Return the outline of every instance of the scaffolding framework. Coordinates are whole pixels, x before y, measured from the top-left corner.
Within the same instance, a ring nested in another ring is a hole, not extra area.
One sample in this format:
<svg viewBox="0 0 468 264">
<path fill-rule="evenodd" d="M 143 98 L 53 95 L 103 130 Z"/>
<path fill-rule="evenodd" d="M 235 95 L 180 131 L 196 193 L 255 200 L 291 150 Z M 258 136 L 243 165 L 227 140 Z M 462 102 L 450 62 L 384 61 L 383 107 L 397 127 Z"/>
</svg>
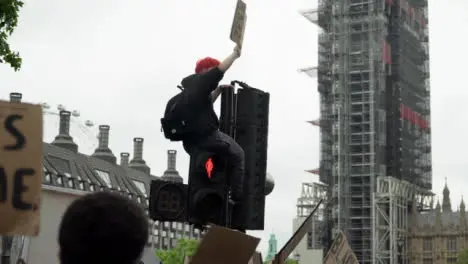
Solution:
<svg viewBox="0 0 468 264">
<path fill-rule="evenodd" d="M 322 198 L 324 201 L 320 207 L 315 215 L 319 218 L 323 217 L 323 209 L 326 202 L 326 197 L 327 187 L 325 184 L 314 182 L 310 183 L 301 183 L 301 194 L 297 201 L 296 210 L 297 208 L 297 217 L 307 217 L 315 207 Z"/>
<path fill-rule="evenodd" d="M 317 80 L 320 97 L 320 119 L 311 123 L 320 128 L 320 162 L 318 171 L 320 181 L 327 184 L 327 209 L 324 216 L 332 229 L 332 234 L 342 230 L 347 236 L 350 244 L 360 263 L 372 264 L 375 258 L 372 211 L 374 207 L 373 195 L 378 188 L 378 178 L 389 175 L 427 189 L 432 189 L 431 143 L 430 128 L 428 31 L 427 20 L 427 1 L 389 0 L 319 0 L 317 8 L 300 11 L 301 15 L 320 29 L 318 40 L 318 65 L 298 70 Z"/>
<path fill-rule="evenodd" d="M 411 214 L 414 201 L 419 211 L 429 210 L 433 208 L 434 202 L 434 194 L 426 189 L 417 186 L 408 182 L 396 179 L 393 177 L 377 177 L 377 189 L 373 194 L 373 226 L 372 230 L 373 236 L 373 263 L 380 264 L 400 264 L 398 258 L 401 253 L 403 263 L 408 263 L 407 258 L 407 247 L 408 243 L 407 239 L 410 225 L 411 225 Z M 398 241 L 403 242 L 402 252 L 398 252 Z"/>
<path fill-rule="evenodd" d="M 312 211 L 321 200 L 322 202 L 314 215 L 310 233 L 310 237 L 309 237 L 312 249 L 323 249 L 322 243 L 322 239 L 324 234 L 323 230 L 324 218 L 324 211 L 326 207 L 326 202 L 327 186 L 324 184 L 316 182 L 307 183 L 302 183 L 301 188 L 301 194 L 297 201 L 296 207 L 297 211 L 297 218 L 304 219 L 309 216 Z"/>
</svg>

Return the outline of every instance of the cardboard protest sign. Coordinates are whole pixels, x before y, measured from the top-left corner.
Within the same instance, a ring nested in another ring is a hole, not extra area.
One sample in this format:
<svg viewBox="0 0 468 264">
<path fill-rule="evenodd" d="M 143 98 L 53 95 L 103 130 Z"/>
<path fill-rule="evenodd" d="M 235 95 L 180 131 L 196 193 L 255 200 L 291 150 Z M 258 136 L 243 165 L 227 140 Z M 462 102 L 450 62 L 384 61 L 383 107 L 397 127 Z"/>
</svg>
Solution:
<svg viewBox="0 0 468 264">
<path fill-rule="evenodd" d="M 314 217 L 313 217 L 319 208 L 323 201 L 322 198 L 316 205 L 314 209 L 310 213 L 293 235 L 286 243 L 276 255 L 273 261 L 274 264 L 281 264 L 285 262 L 285 261 L 297 246 L 307 233 L 312 225 L 313 221 L 314 221 Z"/>
<path fill-rule="evenodd" d="M 235 230 L 230 229 L 217 226 L 213 226 L 208 231 L 200 243 L 198 247 L 197 251 L 191 259 L 190 264 L 240 264 L 244 263 L 247 264 L 253 255 L 257 246 L 259 243 L 260 239 Z"/>
<path fill-rule="evenodd" d="M 234 42 L 240 47 L 242 47 L 244 36 L 246 25 L 247 18 L 246 11 L 246 5 L 242 0 L 238 0 L 236 7 L 232 26 L 231 28 L 230 39 Z"/>
<path fill-rule="evenodd" d="M 249 262 L 249 264 L 263 264 L 263 261 L 262 256 L 260 252 L 255 252 L 251 258 Z"/>
<path fill-rule="evenodd" d="M 40 197 L 43 172 L 42 160 L 43 150 L 42 134 L 43 132 L 42 109 L 40 105 L 36 105 L 20 103 L 13 103 L 0 101 L 0 220 L 0 235 L 23 235 L 36 236 L 39 232 L 40 210 Z"/>
<path fill-rule="evenodd" d="M 346 235 L 341 231 L 335 239 L 326 255 L 323 264 L 336 264 L 340 263 L 347 264 L 359 264 L 359 263 L 355 254 L 352 250 L 348 242 Z"/>
</svg>

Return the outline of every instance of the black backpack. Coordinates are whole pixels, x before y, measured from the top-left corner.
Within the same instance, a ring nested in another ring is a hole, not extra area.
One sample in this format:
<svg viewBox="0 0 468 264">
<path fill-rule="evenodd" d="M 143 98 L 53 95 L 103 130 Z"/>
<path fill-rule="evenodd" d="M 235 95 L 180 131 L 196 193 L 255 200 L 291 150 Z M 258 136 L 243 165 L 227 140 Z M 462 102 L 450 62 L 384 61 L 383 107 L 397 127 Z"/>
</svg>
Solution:
<svg viewBox="0 0 468 264">
<path fill-rule="evenodd" d="M 191 116 L 187 102 L 187 99 L 182 87 L 178 86 L 182 91 L 178 94 L 173 97 L 168 101 L 163 118 L 161 118 L 162 131 L 163 131 L 165 137 L 171 141 L 181 141 L 187 138 L 187 137 L 192 131 L 190 124 L 190 116 Z"/>
</svg>

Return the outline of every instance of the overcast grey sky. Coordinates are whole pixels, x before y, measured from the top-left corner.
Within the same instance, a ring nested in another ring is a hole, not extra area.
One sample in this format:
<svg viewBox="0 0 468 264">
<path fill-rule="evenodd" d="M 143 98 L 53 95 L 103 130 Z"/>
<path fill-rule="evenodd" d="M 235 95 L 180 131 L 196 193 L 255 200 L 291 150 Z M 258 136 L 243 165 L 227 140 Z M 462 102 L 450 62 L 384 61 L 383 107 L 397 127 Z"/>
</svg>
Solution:
<svg viewBox="0 0 468 264">
<path fill-rule="evenodd" d="M 193 72 L 195 62 L 199 57 L 214 56 L 221 59 L 232 51 L 233 45 L 228 38 L 236 0 L 66 0 L 27 1 L 20 15 L 20 25 L 11 40 L 12 47 L 20 51 L 24 62 L 22 72 L 14 73 L 8 66 L 0 65 L 1 98 L 7 98 L 9 91 L 23 92 L 26 102 L 47 102 L 52 105 L 63 104 L 70 110 L 77 109 L 82 113 L 81 119 L 91 119 L 97 124 L 109 124 L 111 128 L 111 147 L 115 154 L 132 150 L 132 138 L 138 136 L 146 138 L 144 157 L 155 175 L 161 175 L 166 167 L 166 149 L 178 149 L 178 169 L 186 180 L 188 157 L 179 144 L 167 141 L 160 132 L 159 120 L 166 102 L 177 91 L 176 86 L 183 77 Z M 299 194 L 301 182 L 317 179 L 303 170 L 318 167 L 319 130 L 304 122 L 318 117 L 319 104 L 316 81 L 298 73 L 297 68 L 316 65 L 317 39 L 318 29 L 298 14 L 296 10 L 315 7 L 316 2 L 303 0 L 246 0 L 248 7 L 248 20 L 243 55 L 226 76 L 225 81 L 240 79 L 271 93 L 271 101 L 268 169 L 276 181 L 275 190 L 267 199 L 265 232 L 254 232 L 262 238 L 261 249 L 265 253 L 269 233 L 276 232 L 280 247 L 291 235 L 296 200 Z M 465 135 L 468 130 L 466 75 L 468 20 L 468 2 L 464 0 L 431 0 L 430 4 L 431 66 L 434 190 L 440 194 L 444 177 L 448 178 L 454 202 L 458 203 L 465 187 L 467 173 L 464 149 L 468 149 Z M 49 125 L 46 129 L 49 141 L 55 132 Z M 83 147 L 81 151 L 90 154 L 89 147 Z"/>
</svg>

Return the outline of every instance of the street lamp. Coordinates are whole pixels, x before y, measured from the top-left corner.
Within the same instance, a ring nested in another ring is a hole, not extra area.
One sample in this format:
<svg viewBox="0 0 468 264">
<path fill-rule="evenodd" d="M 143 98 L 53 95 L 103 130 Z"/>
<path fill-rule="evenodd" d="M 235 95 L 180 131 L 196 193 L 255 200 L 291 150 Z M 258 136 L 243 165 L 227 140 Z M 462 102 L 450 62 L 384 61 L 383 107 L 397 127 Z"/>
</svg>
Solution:
<svg viewBox="0 0 468 264">
<path fill-rule="evenodd" d="M 403 264 L 403 259 L 402 254 L 404 242 L 405 242 L 403 238 L 401 237 L 400 236 L 397 240 L 398 259 L 398 264 Z"/>
<path fill-rule="evenodd" d="M 297 254 L 294 254 L 294 260 L 298 261 L 296 262 L 299 263 L 301 255 L 299 253 L 295 253 Z"/>
</svg>

